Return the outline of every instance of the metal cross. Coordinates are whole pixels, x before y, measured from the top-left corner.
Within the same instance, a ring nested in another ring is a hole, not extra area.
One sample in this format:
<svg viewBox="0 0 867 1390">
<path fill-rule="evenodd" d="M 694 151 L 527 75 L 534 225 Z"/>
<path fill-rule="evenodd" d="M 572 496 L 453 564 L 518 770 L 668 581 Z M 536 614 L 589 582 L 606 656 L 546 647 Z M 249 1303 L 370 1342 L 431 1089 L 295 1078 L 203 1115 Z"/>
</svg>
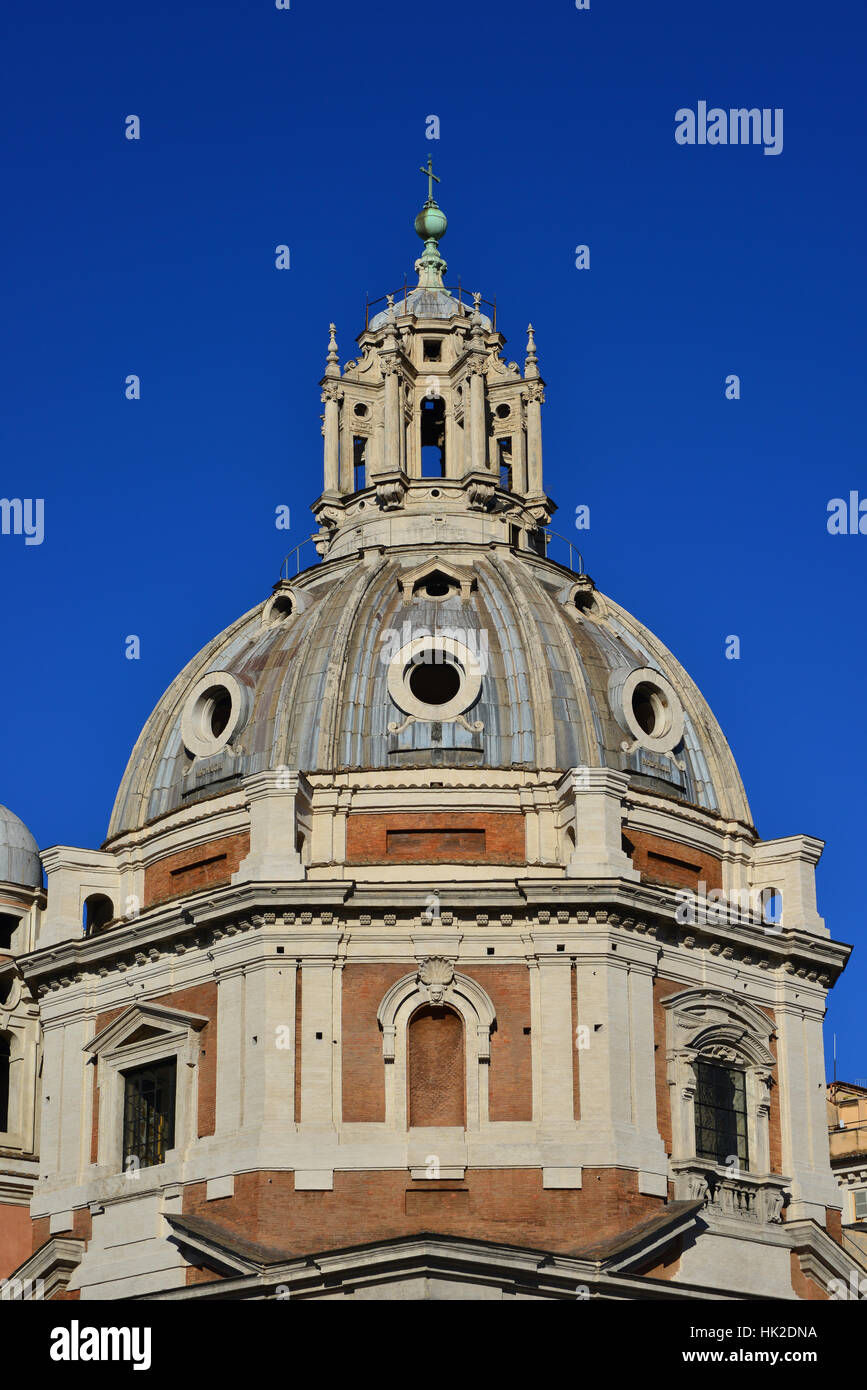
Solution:
<svg viewBox="0 0 867 1390">
<path fill-rule="evenodd" d="M 428 201 L 433 203 L 433 181 L 440 182 L 440 178 L 433 173 L 432 162 L 432 157 L 429 155 L 427 168 L 420 167 L 420 171 L 428 177 L 429 187 Z"/>
</svg>

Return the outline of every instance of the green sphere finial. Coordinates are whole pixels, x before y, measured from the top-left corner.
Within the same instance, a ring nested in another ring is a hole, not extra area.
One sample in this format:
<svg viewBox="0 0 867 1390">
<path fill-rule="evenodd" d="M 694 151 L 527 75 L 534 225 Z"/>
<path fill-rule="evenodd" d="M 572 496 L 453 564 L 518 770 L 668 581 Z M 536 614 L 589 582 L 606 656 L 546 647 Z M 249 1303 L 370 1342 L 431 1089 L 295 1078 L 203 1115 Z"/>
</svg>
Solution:
<svg viewBox="0 0 867 1390">
<path fill-rule="evenodd" d="M 418 286 L 426 288 L 442 288 L 442 275 L 446 268 L 446 264 L 439 255 L 438 242 L 445 234 L 448 224 L 445 213 L 441 210 L 433 196 L 433 181 L 440 182 L 439 177 L 434 174 L 431 155 L 426 168 L 422 166 L 420 170 L 428 179 L 428 198 L 422 210 L 417 214 L 414 224 L 416 233 L 425 243 L 425 249 L 416 265 L 420 277 Z"/>
<path fill-rule="evenodd" d="M 417 235 L 424 241 L 432 240 L 437 243 L 444 235 L 447 229 L 447 218 L 435 201 L 431 201 L 417 214 L 414 225 Z"/>
</svg>

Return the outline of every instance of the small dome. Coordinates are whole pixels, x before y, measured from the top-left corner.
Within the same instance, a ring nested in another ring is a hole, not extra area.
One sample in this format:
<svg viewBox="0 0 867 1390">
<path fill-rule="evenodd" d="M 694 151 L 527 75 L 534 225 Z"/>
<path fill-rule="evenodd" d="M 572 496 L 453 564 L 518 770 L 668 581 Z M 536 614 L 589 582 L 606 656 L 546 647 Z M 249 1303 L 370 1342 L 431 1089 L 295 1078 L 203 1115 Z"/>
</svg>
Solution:
<svg viewBox="0 0 867 1390">
<path fill-rule="evenodd" d="M 0 882 L 36 888 L 42 886 L 42 871 L 37 842 L 22 821 L 4 806 L 0 805 Z"/>
<path fill-rule="evenodd" d="M 395 319 L 408 314 L 424 319 L 449 319 L 459 316 L 469 317 L 472 307 L 462 303 L 444 288 L 432 288 L 416 287 L 404 297 L 400 295 L 395 297 L 394 314 Z M 385 309 L 372 318 L 369 324 L 370 331 L 375 331 L 387 324 L 391 316 L 391 309 Z M 480 314 L 482 329 L 487 332 L 491 330 L 491 321 L 486 315 Z"/>
</svg>

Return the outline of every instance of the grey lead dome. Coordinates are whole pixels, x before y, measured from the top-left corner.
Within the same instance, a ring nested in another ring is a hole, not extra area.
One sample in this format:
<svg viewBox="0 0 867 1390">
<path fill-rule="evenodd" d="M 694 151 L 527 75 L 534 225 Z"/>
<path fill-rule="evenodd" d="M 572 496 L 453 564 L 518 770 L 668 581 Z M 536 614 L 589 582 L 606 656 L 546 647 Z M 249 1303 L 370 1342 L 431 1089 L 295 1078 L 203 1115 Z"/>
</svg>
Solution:
<svg viewBox="0 0 867 1390">
<path fill-rule="evenodd" d="M 734 759 L 716 720 L 695 684 L 665 646 L 637 620 L 596 590 L 577 608 L 575 576 L 547 558 L 502 547 L 445 545 L 432 556 L 429 545 L 330 560 L 303 573 L 275 599 L 254 609 L 212 640 L 177 677 L 148 720 L 132 755 L 116 800 L 109 839 L 239 783 L 243 777 L 281 766 L 308 772 L 417 767 L 556 769 L 607 767 L 626 772 L 634 783 L 750 824 L 750 812 Z M 392 700 L 388 682 L 390 654 L 424 630 L 457 635 L 483 665 L 480 691 L 462 721 L 409 721 Z M 668 683 L 684 733 L 676 747 L 662 753 L 636 739 L 623 712 L 621 693 L 641 670 Z M 209 758 L 189 736 L 198 694 L 205 713 L 225 702 L 229 740 Z M 471 578 L 437 599 L 427 597 L 419 574 L 448 568 Z"/>
<path fill-rule="evenodd" d="M 21 886 L 38 887 L 42 886 L 42 870 L 37 842 L 25 824 L 8 808 L 0 805 L 0 881 Z"/>
</svg>

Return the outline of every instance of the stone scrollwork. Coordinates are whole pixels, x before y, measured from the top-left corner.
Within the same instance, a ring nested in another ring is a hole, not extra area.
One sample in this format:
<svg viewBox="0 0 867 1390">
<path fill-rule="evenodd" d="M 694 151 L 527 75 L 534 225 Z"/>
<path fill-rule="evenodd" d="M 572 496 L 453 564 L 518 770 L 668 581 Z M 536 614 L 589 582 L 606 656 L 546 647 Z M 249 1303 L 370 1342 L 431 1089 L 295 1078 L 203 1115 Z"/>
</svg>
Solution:
<svg viewBox="0 0 867 1390">
<path fill-rule="evenodd" d="M 473 479 L 468 487 L 467 494 L 470 507 L 476 510 L 489 510 L 495 501 L 496 491 L 495 484 Z"/>
<path fill-rule="evenodd" d="M 383 510 L 388 511 L 400 509 L 403 505 L 407 490 L 407 484 L 402 478 L 394 477 L 378 482 L 376 489 L 376 503 Z"/>
</svg>

